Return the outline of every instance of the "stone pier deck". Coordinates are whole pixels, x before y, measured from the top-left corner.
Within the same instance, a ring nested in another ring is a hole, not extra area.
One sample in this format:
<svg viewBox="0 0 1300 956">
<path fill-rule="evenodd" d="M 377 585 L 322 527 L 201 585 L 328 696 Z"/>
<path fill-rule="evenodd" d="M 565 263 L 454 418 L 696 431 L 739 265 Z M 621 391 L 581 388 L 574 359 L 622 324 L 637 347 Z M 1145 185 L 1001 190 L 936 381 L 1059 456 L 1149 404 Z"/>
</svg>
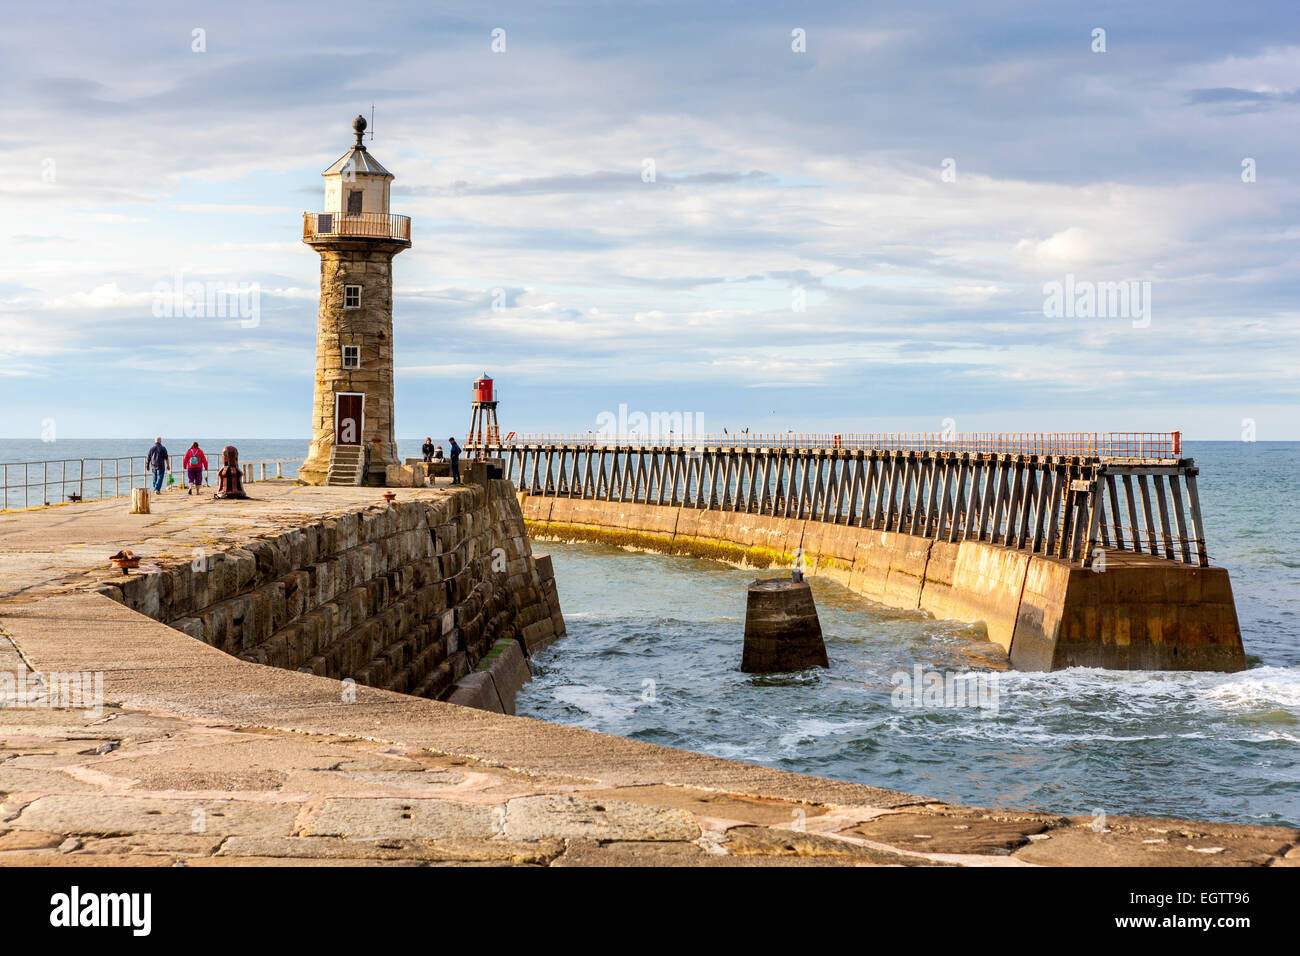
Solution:
<svg viewBox="0 0 1300 956">
<path fill-rule="evenodd" d="M 122 498 L 0 516 L 0 673 L 103 672 L 104 709 L 0 708 L 0 865 L 475 864 L 560 865 L 1296 865 L 1300 832 L 1286 828 L 1111 817 L 1104 832 L 1094 832 L 1089 818 L 963 807 L 887 790 L 784 772 L 556 725 L 480 711 L 360 686 L 353 702 L 339 681 L 241 661 L 93 591 L 112 575 L 105 558 L 123 546 L 149 557 L 184 557 L 192 548 L 231 548 L 269 523 L 307 519 L 374 501 L 375 489 L 312 488 L 266 483 L 254 487 L 258 502 L 220 504 L 170 491 L 157 499 L 151 516 L 128 516 Z M 402 490 L 402 497 L 458 493 Z"/>
</svg>

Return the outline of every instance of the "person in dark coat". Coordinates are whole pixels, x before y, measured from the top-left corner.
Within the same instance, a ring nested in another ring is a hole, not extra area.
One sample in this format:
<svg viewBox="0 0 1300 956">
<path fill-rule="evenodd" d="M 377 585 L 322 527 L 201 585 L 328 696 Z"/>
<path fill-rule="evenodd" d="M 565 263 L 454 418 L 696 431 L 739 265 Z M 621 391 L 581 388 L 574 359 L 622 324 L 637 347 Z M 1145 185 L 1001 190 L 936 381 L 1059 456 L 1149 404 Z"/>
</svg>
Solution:
<svg viewBox="0 0 1300 956">
<path fill-rule="evenodd" d="M 146 459 L 146 468 L 153 473 L 153 491 L 158 494 L 162 488 L 165 473 L 170 469 L 170 461 L 168 451 L 161 441 L 161 437 L 156 437 L 154 445 L 149 449 Z"/>
<path fill-rule="evenodd" d="M 427 463 L 433 460 L 435 449 L 431 437 L 427 437 L 425 442 L 422 446 L 422 452 L 424 460 Z"/>
<path fill-rule="evenodd" d="M 461 448 L 454 437 L 449 437 L 450 451 L 450 459 L 453 484 L 460 484 L 459 458 L 461 452 Z"/>
</svg>

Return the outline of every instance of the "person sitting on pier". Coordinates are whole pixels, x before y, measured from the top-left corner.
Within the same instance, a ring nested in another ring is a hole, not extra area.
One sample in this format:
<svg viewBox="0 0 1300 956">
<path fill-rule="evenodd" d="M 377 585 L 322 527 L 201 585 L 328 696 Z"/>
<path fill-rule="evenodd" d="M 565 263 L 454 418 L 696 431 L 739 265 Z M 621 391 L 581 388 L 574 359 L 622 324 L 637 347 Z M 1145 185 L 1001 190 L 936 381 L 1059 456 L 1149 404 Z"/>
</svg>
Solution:
<svg viewBox="0 0 1300 956">
<path fill-rule="evenodd" d="M 153 493 L 160 493 L 163 485 L 164 475 L 170 468 L 170 457 L 159 435 L 149 450 L 146 459 L 146 469 L 153 472 Z"/>
<path fill-rule="evenodd" d="M 426 441 L 422 446 L 422 454 L 426 463 L 430 462 L 433 458 L 435 448 L 430 437 L 426 437 Z"/>
<path fill-rule="evenodd" d="M 185 453 L 183 461 L 188 481 L 187 494 L 199 494 L 204 478 L 204 474 L 208 467 L 208 462 L 205 455 L 196 440 Z"/>
<path fill-rule="evenodd" d="M 437 447 L 432 460 L 436 463 L 444 462 L 445 458 L 442 446 L 437 446 Z"/>
<path fill-rule="evenodd" d="M 452 474 L 452 485 L 460 484 L 459 459 L 461 452 L 461 448 L 454 437 L 449 437 L 451 470 Z"/>
</svg>

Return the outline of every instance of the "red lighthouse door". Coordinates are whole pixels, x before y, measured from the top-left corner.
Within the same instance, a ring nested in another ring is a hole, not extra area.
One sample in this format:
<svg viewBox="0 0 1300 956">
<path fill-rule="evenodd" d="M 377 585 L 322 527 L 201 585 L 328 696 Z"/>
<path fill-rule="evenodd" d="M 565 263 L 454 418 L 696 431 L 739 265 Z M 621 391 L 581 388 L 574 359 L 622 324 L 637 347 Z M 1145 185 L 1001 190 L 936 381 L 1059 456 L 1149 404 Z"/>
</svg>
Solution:
<svg viewBox="0 0 1300 956">
<path fill-rule="evenodd" d="M 336 393 L 336 430 L 335 443 L 339 445 L 361 445 L 362 433 L 365 397 L 363 393 Z"/>
</svg>

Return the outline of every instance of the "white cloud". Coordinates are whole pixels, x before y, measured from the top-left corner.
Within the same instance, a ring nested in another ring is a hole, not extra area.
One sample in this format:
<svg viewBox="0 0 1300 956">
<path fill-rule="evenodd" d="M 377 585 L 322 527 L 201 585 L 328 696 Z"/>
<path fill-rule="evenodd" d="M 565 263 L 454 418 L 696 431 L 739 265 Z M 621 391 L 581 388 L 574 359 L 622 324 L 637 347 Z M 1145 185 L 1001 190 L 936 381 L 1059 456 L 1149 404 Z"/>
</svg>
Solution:
<svg viewBox="0 0 1300 956">
<path fill-rule="evenodd" d="M 1230 88 L 1260 93 L 1277 94 L 1300 90 L 1300 44 L 1281 47 L 1271 47 L 1251 56 L 1231 55 L 1213 62 L 1192 66 L 1180 71 L 1175 82 L 1178 87 L 1190 89 L 1207 89 Z"/>
</svg>

